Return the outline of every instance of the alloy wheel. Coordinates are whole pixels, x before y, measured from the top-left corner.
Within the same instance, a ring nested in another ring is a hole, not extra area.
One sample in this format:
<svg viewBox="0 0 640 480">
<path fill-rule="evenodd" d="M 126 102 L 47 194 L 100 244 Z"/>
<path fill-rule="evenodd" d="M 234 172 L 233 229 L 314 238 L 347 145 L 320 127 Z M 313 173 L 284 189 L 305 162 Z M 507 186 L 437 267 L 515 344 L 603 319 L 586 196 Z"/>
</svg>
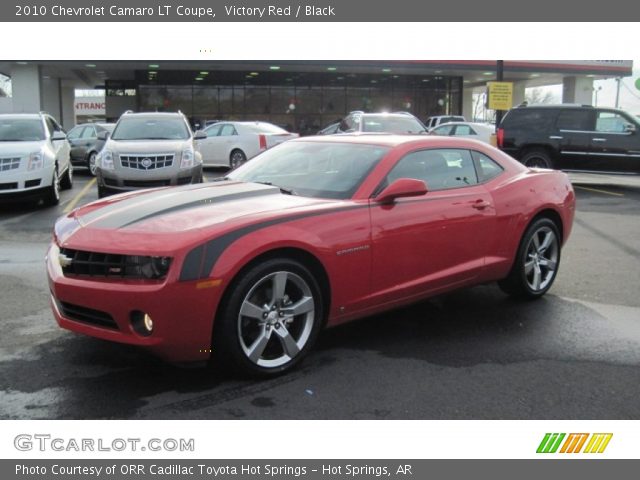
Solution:
<svg viewBox="0 0 640 480">
<path fill-rule="evenodd" d="M 558 239 L 554 231 L 549 226 L 543 226 L 535 231 L 528 244 L 526 250 L 524 264 L 524 274 L 528 287 L 534 292 L 538 292 L 543 290 L 552 282 L 557 271 L 559 254 L 559 246 Z"/>
</svg>

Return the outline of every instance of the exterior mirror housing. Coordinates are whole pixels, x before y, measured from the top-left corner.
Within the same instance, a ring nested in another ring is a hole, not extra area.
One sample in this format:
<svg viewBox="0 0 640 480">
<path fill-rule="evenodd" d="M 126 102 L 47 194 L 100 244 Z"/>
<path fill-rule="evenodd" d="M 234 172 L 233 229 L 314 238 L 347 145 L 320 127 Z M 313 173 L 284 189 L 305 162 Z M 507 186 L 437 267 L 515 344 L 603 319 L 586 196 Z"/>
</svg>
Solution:
<svg viewBox="0 0 640 480">
<path fill-rule="evenodd" d="M 395 199 L 403 197 L 412 197 L 425 195 L 428 191 L 425 182 L 417 179 L 401 178 L 394 181 L 382 190 L 374 199 L 379 203 L 392 203 Z"/>
<path fill-rule="evenodd" d="M 67 136 L 64 132 L 60 131 L 54 131 L 52 136 L 51 139 L 53 141 L 57 141 L 64 140 L 68 137 Z"/>
<path fill-rule="evenodd" d="M 636 132 L 637 129 L 635 125 L 630 123 L 628 123 L 624 125 L 624 132 L 628 133 L 632 133 Z"/>
<path fill-rule="evenodd" d="M 207 138 L 207 133 L 201 130 L 199 130 L 195 132 L 194 136 L 194 140 L 202 140 Z"/>
</svg>

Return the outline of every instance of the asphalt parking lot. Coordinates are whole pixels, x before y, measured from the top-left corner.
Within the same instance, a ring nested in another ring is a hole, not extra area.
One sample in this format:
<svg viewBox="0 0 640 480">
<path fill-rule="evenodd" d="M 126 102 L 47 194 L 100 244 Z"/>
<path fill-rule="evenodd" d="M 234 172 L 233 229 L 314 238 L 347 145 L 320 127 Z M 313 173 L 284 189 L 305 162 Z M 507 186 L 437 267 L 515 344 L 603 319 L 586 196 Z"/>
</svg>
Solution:
<svg viewBox="0 0 640 480">
<path fill-rule="evenodd" d="M 399 311 L 373 317 L 325 331 L 313 352 L 300 368 L 287 375 L 267 381 L 240 380 L 215 369 L 186 369 L 167 365 L 135 348 L 105 342 L 58 329 L 51 313 L 43 259 L 54 220 L 73 207 L 98 198 L 94 182 L 85 172 L 77 171 L 73 190 L 63 192 L 59 207 L 0 206 L 0 419 L 84 419 L 88 418 L 221 419 L 635 419 L 640 418 L 640 177 L 575 176 L 578 209 L 572 237 L 564 250 L 560 272 L 550 293 L 534 303 L 510 300 L 494 285 L 480 286 L 433 299 Z"/>
</svg>

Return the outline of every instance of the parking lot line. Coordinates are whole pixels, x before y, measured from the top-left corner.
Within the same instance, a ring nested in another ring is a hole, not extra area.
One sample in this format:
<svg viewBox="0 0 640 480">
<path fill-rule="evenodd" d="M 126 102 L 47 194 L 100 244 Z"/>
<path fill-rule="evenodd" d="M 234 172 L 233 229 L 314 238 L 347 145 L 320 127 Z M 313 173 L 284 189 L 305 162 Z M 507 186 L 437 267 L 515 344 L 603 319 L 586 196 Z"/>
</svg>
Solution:
<svg viewBox="0 0 640 480">
<path fill-rule="evenodd" d="M 76 205 L 80 200 L 96 182 L 96 178 L 92 178 L 82 189 L 69 203 L 63 211 L 66 214 L 70 212 Z"/>
<path fill-rule="evenodd" d="M 575 188 L 594 192 L 599 193 L 615 196 L 624 196 L 624 194 L 615 192 L 612 192 L 604 190 L 593 188 L 581 186 L 574 186 Z"/>
</svg>

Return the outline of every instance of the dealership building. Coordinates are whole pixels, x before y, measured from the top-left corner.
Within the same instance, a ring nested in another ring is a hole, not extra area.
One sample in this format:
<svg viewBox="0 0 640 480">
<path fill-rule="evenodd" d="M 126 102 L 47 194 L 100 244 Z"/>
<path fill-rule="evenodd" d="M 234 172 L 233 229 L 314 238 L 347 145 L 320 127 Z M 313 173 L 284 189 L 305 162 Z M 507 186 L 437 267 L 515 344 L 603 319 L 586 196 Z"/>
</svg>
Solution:
<svg viewBox="0 0 640 480">
<path fill-rule="evenodd" d="M 67 129 L 82 121 L 115 120 L 125 111 L 181 111 L 195 123 L 201 125 L 208 120 L 265 120 L 303 134 L 312 133 L 352 111 L 408 111 L 422 119 L 432 115 L 461 114 L 470 120 L 473 116 L 473 95 L 485 91 L 487 82 L 496 80 L 498 62 L 494 61 L 416 61 L 0 61 L 0 73 L 11 79 L 11 95 L 0 96 L 0 113 L 46 111 L 58 118 Z M 618 60 L 596 61 L 503 61 L 503 81 L 513 83 L 513 106 L 524 101 L 526 88 L 562 84 L 563 88 L 562 103 L 592 104 L 594 80 L 630 76 L 632 72 L 632 61 Z M 100 89 L 105 96 L 79 102 L 74 93 L 78 90 Z"/>
</svg>

